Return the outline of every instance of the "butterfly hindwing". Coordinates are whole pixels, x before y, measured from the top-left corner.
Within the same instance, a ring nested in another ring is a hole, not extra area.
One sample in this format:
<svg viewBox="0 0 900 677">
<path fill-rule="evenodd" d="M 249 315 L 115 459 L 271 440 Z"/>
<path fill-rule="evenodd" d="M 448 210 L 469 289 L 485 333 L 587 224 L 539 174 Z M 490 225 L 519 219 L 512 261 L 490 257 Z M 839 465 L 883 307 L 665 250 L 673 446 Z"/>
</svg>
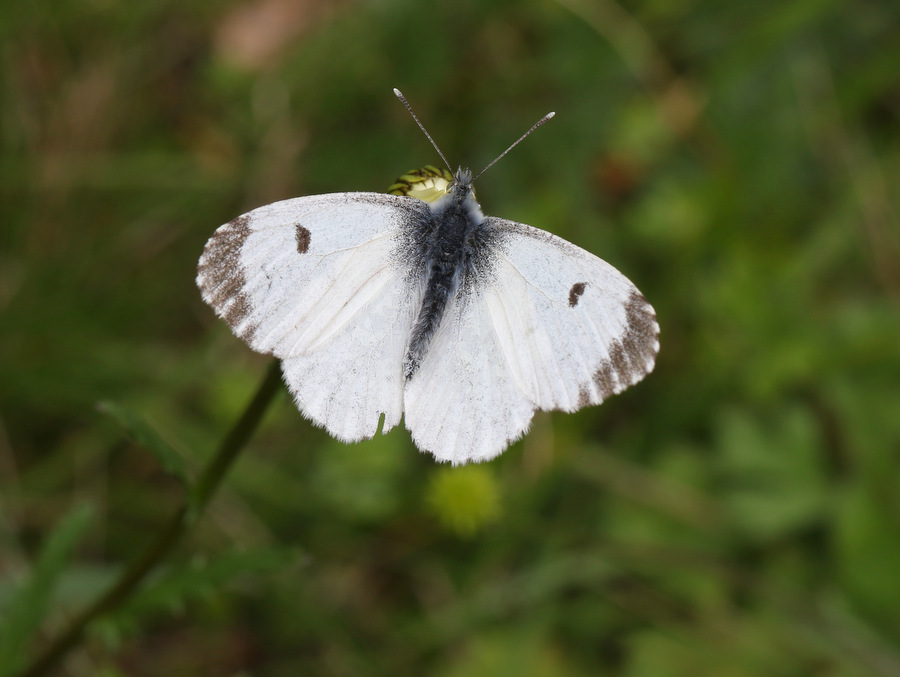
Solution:
<svg viewBox="0 0 900 677">
<path fill-rule="evenodd" d="M 484 296 L 490 289 L 473 287 L 470 293 L 456 295 L 449 304 L 417 372 L 408 383 L 404 397 L 406 425 L 417 447 L 430 452 L 439 460 L 458 464 L 492 459 L 527 430 L 535 408 L 521 389 L 515 386 L 509 366 L 491 323 L 490 311 Z"/>
<path fill-rule="evenodd" d="M 254 350 L 281 358 L 284 377 L 302 413 L 345 442 L 371 437 L 376 432 L 380 413 L 385 415 L 384 431 L 397 424 L 402 414 L 403 377 L 402 364 L 406 343 L 423 292 L 407 273 L 408 264 L 398 253 L 398 241 L 405 226 L 428 210 L 426 203 L 409 198 L 371 193 L 340 193 L 287 200 L 253 210 L 218 229 L 206 246 L 198 270 L 198 283 L 204 298 Z"/>
<path fill-rule="evenodd" d="M 311 350 L 283 359 L 282 372 L 300 410 L 309 418 L 343 441 L 355 441 L 371 438 L 377 432 L 380 413 L 385 415 L 382 431 L 386 432 L 399 423 L 403 412 L 403 391 L 405 383 L 402 366 L 410 333 L 423 291 L 410 286 L 402 274 L 381 273 L 377 282 L 377 295 L 357 312 L 348 318 L 329 341 Z M 378 256 L 377 252 L 369 251 L 370 256 Z"/>
</svg>

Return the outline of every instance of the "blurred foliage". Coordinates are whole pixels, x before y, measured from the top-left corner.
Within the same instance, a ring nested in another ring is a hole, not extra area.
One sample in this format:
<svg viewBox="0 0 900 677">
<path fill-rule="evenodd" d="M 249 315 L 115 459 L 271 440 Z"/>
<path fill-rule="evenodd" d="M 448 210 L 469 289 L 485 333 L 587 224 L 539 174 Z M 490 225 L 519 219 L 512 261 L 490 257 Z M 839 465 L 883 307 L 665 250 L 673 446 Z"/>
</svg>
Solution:
<svg viewBox="0 0 900 677">
<path fill-rule="evenodd" d="M 496 520 L 499 515 L 499 496 L 498 486 L 488 465 L 470 465 L 460 468 L 446 468 L 432 475 L 427 497 L 434 516 L 449 530 L 463 536 L 470 536 Z"/>
<path fill-rule="evenodd" d="M 900 5 L 890 0 L 729 3 L 693 0 L 378 1 L 259 0 L 192 3 L 55 0 L 8 4 L 0 14 L 0 653 L 6 671 L 48 641 L 136 555 L 184 496 L 181 477 L 193 477 L 244 407 L 266 367 L 202 303 L 193 281 L 199 251 L 216 226 L 257 205 L 300 194 L 385 189 L 404 171 L 438 160 L 390 89 L 402 89 L 451 161 L 482 167 L 548 109 L 559 115 L 478 181 L 484 211 L 546 228 L 602 256 L 635 281 L 659 312 L 662 349 L 655 373 L 598 409 L 538 415 L 529 435 L 488 466 L 450 470 L 417 453 L 404 430 L 348 447 L 309 425 L 283 395 L 188 540 L 126 608 L 98 623 L 64 668 L 70 675 L 611 675 L 629 677 L 900 675 Z"/>
<path fill-rule="evenodd" d="M 90 508 L 83 506 L 70 512 L 63 521 L 47 537 L 26 582 L 19 585 L 10 599 L 5 600 L 3 621 L 0 630 L 0 675 L 9 675 L 22 668 L 28 657 L 31 636 L 43 620 L 54 591 L 79 538 L 89 525 Z"/>
</svg>

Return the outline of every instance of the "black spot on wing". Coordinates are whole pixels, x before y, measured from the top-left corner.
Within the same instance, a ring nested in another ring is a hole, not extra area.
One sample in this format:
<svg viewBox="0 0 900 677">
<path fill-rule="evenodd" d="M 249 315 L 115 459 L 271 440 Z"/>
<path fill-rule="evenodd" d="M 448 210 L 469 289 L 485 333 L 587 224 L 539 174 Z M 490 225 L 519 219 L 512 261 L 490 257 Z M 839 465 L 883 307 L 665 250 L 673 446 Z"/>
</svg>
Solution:
<svg viewBox="0 0 900 677">
<path fill-rule="evenodd" d="M 303 254 L 307 252 L 310 244 L 311 236 L 310 231 L 300 224 L 296 224 L 295 229 L 295 236 L 297 249 L 298 253 Z"/>
<path fill-rule="evenodd" d="M 204 300 L 248 343 L 252 340 L 255 330 L 255 326 L 242 326 L 252 309 L 249 299 L 244 291 L 245 279 L 240 261 L 240 255 L 246 240 L 250 234 L 249 216 L 243 215 L 221 227 L 216 231 L 207 243 L 198 265 L 197 282 Z"/>
<path fill-rule="evenodd" d="M 578 303 L 581 296 L 584 293 L 587 283 L 583 282 L 579 282 L 574 284 L 570 290 L 568 299 L 570 307 L 575 307 Z"/>
</svg>

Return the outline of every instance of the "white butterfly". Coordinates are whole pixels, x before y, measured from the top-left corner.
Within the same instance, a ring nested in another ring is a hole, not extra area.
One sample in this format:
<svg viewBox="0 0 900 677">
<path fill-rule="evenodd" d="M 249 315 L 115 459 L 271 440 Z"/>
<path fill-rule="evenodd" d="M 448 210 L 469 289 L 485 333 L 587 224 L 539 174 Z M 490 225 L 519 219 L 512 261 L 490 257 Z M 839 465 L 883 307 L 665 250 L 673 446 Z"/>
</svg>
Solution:
<svg viewBox="0 0 900 677">
<path fill-rule="evenodd" d="M 516 222 L 483 215 L 474 195 L 471 172 L 460 168 L 442 196 L 431 203 L 411 197 L 363 192 L 349 192 L 295 198 L 257 208 L 220 227 L 208 241 L 199 262 L 197 283 L 205 300 L 253 350 L 280 358 L 285 380 L 301 413 L 346 443 L 374 437 L 383 414 L 383 433 L 398 425 L 402 415 L 417 447 L 455 465 L 494 458 L 525 433 L 536 410 L 575 410 L 600 402 L 640 380 L 654 368 L 659 330 L 654 310 L 628 278 L 596 256 L 548 232 Z"/>
</svg>

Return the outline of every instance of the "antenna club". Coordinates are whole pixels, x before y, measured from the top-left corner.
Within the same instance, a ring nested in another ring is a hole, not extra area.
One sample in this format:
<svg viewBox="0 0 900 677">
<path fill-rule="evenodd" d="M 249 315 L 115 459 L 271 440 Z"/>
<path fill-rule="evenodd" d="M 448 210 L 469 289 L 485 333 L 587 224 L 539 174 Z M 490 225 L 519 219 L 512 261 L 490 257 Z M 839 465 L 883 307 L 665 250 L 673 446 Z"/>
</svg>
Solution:
<svg viewBox="0 0 900 677">
<path fill-rule="evenodd" d="M 516 146 L 539 127 L 552 118 L 555 114 L 555 112 L 550 112 L 544 116 L 539 120 L 517 140 L 512 144 L 502 153 L 478 173 L 473 180 L 476 180 L 485 172 L 508 153 Z"/>
<path fill-rule="evenodd" d="M 452 173 L 452 169 L 440 149 L 430 135 L 418 118 L 412 109 L 411 105 L 397 88 L 394 88 L 393 90 L 398 99 L 402 102 L 416 123 L 432 145 L 447 167 Z"/>
</svg>

